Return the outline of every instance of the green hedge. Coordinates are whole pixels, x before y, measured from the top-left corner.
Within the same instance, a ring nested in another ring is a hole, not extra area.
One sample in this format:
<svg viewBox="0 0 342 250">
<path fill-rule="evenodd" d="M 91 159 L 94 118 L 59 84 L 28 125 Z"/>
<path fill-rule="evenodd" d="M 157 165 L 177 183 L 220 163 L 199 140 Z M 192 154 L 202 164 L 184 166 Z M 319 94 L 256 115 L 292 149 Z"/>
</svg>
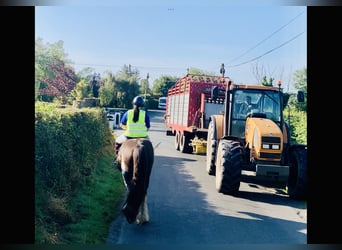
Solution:
<svg viewBox="0 0 342 250">
<path fill-rule="evenodd" d="M 80 218 L 79 211 L 75 211 L 75 201 L 80 200 L 80 191 L 85 192 L 91 192 L 88 187 L 94 188 L 94 179 L 106 172 L 107 176 L 109 171 L 111 175 L 116 174 L 113 180 L 109 179 L 109 186 L 116 182 L 121 184 L 120 174 L 115 173 L 110 163 L 104 164 L 98 164 L 99 160 L 105 157 L 110 158 L 114 157 L 114 144 L 115 138 L 109 127 L 107 119 L 103 109 L 99 108 L 84 108 L 80 109 L 69 107 L 58 107 L 54 104 L 37 102 L 35 106 L 35 208 L 36 216 L 35 220 L 36 228 L 36 243 L 60 243 L 66 240 L 61 236 L 64 226 L 74 223 Z M 103 168 L 101 171 L 95 167 Z M 123 193 L 123 189 L 119 192 Z"/>
<path fill-rule="evenodd" d="M 291 109 L 285 109 L 284 112 L 284 118 L 286 122 L 290 125 L 291 135 L 291 139 L 293 143 L 305 144 L 306 146 L 307 142 L 307 112 L 297 110 L 293 108 Z"/>
<path fill-rule="evenodd" d="M 104 112 L 100 109 L 75 109 L 69 108 L 59 109 L 50 107 L 50 109 L 45 109 L 37 108 L 35 114 L 35 157 L 36 177 L 41 183 L 46 191 L 52 192 L 58 196 L 64 196 L 67 194 L 71 194 L 78 189 L 80 185 L 84 183 L 93 170 L 96 162 L 98 153 L 107 143 L 111 143 L 110 140 L 111 135 Z"/>
</svg>

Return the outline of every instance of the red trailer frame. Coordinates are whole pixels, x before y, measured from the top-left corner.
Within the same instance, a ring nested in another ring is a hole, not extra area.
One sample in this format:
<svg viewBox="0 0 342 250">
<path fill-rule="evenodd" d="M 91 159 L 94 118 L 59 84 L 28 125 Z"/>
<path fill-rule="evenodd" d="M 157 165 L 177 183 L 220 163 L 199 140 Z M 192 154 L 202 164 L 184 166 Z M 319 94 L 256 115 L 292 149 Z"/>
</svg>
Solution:
<svg viewBox="0 0 342 250">
<path fill-rule="evenodd" d="M 206 107 L 209 104 L 219 104 L 218 107 L 223 107 L 224 97 L 225 90 L 228 84 L 229 77 L 201 75 L 194 75 L 188 74 L 176 82 L 168 91 L 168 96 L 166 105 L 165 124 L 168 129 L 173 135 L 178 132 L 184 135 L 184 131 L 191 133 L 195 133 L 198 131 L 206 131 L 208 126 L 208 122 L 206 122 L 206 117 L 208 120 L 210 116 L 206 114 Z M 219 96 L 217 100 L 211 99 L 212 89 L 216 86 L 219 91 Z M 219 109 L 217 112 L 211 111 L 215 113 L 220 113 Z"/>
</svg>

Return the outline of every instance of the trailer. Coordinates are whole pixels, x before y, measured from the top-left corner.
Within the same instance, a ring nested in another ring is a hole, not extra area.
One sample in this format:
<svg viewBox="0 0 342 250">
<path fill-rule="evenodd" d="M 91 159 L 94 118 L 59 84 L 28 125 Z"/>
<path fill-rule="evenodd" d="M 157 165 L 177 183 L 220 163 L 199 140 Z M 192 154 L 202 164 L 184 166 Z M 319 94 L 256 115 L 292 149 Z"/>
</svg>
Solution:
<svg viewBox="0 0 342 250">
<path fill-rule="evenodd" d="M 212 115 L 224 113 L 224 105 L 225 93 L 229 79 L 228 77 L 204 75 L 198 75 L 189 74 L 179 79 L 168 91 L 165 116 L 166 135 L 170 135 L 175 136 L 175 149 L 183 153 L 187 153 L 206 154 L 206 145 L 208 130 L 209 120 Z M 216 98 L 212 98 L 214 92 Z"/>
</svg>

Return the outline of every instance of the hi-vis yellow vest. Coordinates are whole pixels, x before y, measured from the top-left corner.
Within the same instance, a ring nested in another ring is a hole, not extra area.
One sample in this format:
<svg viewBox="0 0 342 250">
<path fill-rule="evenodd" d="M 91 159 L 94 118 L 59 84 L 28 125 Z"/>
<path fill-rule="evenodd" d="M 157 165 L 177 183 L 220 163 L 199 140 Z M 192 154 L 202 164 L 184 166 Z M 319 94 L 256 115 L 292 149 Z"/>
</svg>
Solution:
<svg viewBox="0 0 342 250">
<path fill-rule="evenodd" d="M 145 124 L 145 111 L 143 110 L 139 110 L 139 117 L 137 122 L 135 123 L 133 122 L 134 110 L 132 109 L 130 110 L 128 110 L 127 119 L 126 129 L 125 134 L 127 137 L 135 137 L 133 138 L 142 137 L 148 137 L 147 128 Z"/>
</svg>

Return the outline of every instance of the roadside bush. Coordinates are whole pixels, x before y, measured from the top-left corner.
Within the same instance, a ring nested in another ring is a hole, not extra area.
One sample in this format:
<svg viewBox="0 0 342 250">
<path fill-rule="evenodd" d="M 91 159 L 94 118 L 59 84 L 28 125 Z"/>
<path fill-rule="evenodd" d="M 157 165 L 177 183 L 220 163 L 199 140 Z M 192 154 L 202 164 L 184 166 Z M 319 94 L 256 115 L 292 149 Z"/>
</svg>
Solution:
<svg viewBox="0 0 342 250">
<path fill-rule="evenodd" d="M 43 103 L 37 102 L 35 108 L 35 217 L 35 227 L 36 243 L 59 243 L 72 242 L 70 243 L 98 242 L 99 235 L 95 238 L 89 237 L 83 242 L 83 238 L 77 236 L 77 232 L 70 231 L 70 225 L 76 225 L 80 223 L 84 223 L 84 219 L 91 218 L 94 210 L 90 209 L 86 210 L 86 205 L 93 199 L 99 199 L 99 196 L 107 196 L 106 202 L 97 204 L 96 213 L 104 213 L 107 220 L 113 219 L 114 213 L 113 208 L 123 193 L 123 186 L 120 173 L 114 173 L 115 169 L 110 165 L 114 155 L 114 137 L 110 129 L 103 109 L 97 108 L 88 108 L 78 109 L 70 107 L 61 108 L 54 104 Z M 81 211 L 87 211 L 87 218 L 79 215 Z M 106 233 L 102 229 L 97 232 L 102 235 Z M 98 223 L 104 223 L 101 219 L 97 218 Z M 101 184 L 97 181 L 102 178 Z M 104 186 L 102 182 L 107 182 Z M 112 187 L 116 187 L 115 192 Z M 79 232 L 83 234 L 87 232 Z"/>
<path fill-rule="evenodd" d="M 290 125 L 291 137 L 292 142 L 295 142 L 301 144 L 307 144 L 307 114 L 306 112 L 297 110 L 292 108 L 293 109 L 285 109 L 284 112 L 284 118 L 286 122 Z"/>
</svg>

